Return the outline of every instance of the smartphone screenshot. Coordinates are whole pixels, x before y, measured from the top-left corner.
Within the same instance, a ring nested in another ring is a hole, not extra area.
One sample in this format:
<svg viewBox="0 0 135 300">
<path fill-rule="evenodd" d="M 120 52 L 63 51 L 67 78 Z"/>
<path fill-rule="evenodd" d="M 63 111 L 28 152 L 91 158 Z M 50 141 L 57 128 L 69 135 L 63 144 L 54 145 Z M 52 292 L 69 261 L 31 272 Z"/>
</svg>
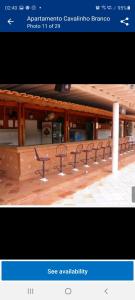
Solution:
<svg viewBox="0 0 135 300">
<path fill-rule="evenodd" d="M 52 0 L 39 1 L 27 0 L 3 0 L 0 4 L 0 52 L 1 56 L 0 75 L 0 300 L 23 300 L 27 299 L 44 300 L 83 300 L 106 300 L 134 300 L 135 294 L 134 216 L 135 200 L 135 91 L 134 60 L 135 4 L 133 0 L 86 0 L 82 1 Z"/>
</svg>

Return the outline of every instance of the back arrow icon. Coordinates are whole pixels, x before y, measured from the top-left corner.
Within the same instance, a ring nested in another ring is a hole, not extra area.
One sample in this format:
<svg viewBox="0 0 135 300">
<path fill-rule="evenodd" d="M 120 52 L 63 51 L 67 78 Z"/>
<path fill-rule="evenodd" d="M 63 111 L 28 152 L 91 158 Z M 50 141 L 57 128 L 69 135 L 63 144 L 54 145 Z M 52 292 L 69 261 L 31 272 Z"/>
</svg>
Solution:
<svg viewBox="0 0 135 300">
<path fill-rule="evenodd" d="M 11 18 L 7 21 L 10 26 L 13 22 L 14 22 Z"/>
<path fill-rule="evenodd" d="M 105 289 L 105 292 L 104 290 L 105 294 L 109 295 L 108 294 L 108 289 L 109 288 Z"/>
</svg>

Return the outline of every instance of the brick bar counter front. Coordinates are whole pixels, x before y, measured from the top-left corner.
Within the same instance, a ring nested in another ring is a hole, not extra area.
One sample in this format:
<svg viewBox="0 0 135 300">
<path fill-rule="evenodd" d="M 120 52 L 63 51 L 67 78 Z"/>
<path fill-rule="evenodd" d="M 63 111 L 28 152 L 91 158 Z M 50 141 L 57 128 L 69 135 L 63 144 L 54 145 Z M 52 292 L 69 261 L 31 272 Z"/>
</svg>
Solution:
<svg viewBox="0 0 135 300">
<path fill-rule="evenodd" d="M 57 167 L 59 167 L 59 161 L 56 157 L 56 152 L 57 144 L 52 144 L 48 145 L 28 146 L 21 147 L 11 146 L 0 146 L 0 158 L 1 156 L 0 168 L 5 174 L 7 178 L 16 180 L 20 180 L 20 181 L 34 178 L 39 177 L 38 170 L 40 170 L 42 166 L 40 161 L 37 161 L 35 153 L 35 146 L 39 154 L 39 156 L 43 157 L 47 156 L 51 159 L 48 160 L 46 168 L 48 169 L 48 174 L 57 174 L 58 172 Z M 83 144 L 83 149 L 85 149 L 89 143 L 93 143 L 96 148 L 96 144 L 100 141 L 97 140 L 93 141 L 88 141 L 65 143 L 67 150 L 67 155 L 64 160 L 65 169 L 73 167 L 69 164 L 73 162 L 73 157 L 71 152 L 74 151 L 79 144 Z M 85 158 L 85 153 L 82 151 L 79 158 L 79 164 L 83 165 L 83 162 Z M 103 149 L 99 150 L 99 154 L 102 158 L 102 150 Z M 92 155 L 92 159 L 94 162 L 94 151 Z M 107 140 L 102 140 L 103 144 Z"/>
</svg>

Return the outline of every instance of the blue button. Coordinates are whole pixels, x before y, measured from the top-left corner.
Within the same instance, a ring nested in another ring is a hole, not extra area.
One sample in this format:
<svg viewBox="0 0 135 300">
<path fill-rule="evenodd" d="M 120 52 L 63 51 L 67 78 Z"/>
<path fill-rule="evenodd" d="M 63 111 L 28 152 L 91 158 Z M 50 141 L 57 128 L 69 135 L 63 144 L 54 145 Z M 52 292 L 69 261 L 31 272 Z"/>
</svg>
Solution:
<svg viewBox="0 0 135 300">
<path fill-rule="evenodd" d="M 133 261 L 2 261 L 2 280 L 133 280 Z"/>
</svg>

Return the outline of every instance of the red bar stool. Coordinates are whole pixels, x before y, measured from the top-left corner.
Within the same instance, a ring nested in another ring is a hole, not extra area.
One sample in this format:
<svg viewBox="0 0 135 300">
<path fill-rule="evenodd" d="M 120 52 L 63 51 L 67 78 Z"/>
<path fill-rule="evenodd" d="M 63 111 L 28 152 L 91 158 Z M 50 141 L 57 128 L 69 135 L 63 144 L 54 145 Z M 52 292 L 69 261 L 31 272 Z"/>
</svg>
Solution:
<svg viewBox="0 0 135 300">
<path fill-rule="evenodd" d="M 126 153 L 129 152 L 129 146 L 128 141 L 128 137 L 125 137 L 123 141 L 122 145 L 124 149 L 123 152 L 124 154 L 128 154 Z"/>
<path fill-rule="evenodd" d="M 72 164 L 73 168 L 73 171 L 79 171 L 78 167 L 77 169 L 77 165 L 79 162 L 78 163 L 77 159 L 81 153 L 83 149 L 83 145 L 81 144 L 77 145 L 77 146 L 75 150 L 70 152 L 71 155 L 73 155 L 73 162 L 69 164 Z"/>
<path fill-rule="evenodd" d="M 50 159 L 47 155 L 43 157 L 40 157 L 36 148 L 34 148 L 37 161 L 43 162 L 42 163 L 42 168 L 41 173 L 39 169 L 39 173 L 43 176 L 42 177 L 40 180 L 44 182 L 48 181 L 48 179 L 46 177 L 46 170 L 47 172 L 46 167 L 46 162 L 50 160 Z"/>
<path fill-rule="evenodd" d="M 111 138 L 108 142 L 108 146 L 107 146 L 109 149 L 109 159 L 112 159 L 112 142 Z"/>
<path fill-rule="evenodd" d="M 58 175 L 62 176 L 66 175 L 63 171 L 63 167 L 64 169 L 65 165 L 63 165 L 63 158 L 64 160 L 67 156 L 67 149 L 66 145 L 62 144 L 59 144 L 56 149 L 56 158 L 60 159 L 59 160 L 59 168 L 58 166 L 59 173 Z"/>
<path fill-rule="evenodd" d="M 90 152 L 91 154 L 94 146 L 94 143 L 89 143 L 86 148 L 87 149 L 82 149 L 82 152 L 86 153 L 85 154 L 85 159 L 81 161 L 85 162 L 84 163 L 84 167 L 89 168 L 89 167 L 88 163 L 90 159 Z"/>
<path fill-rule="evenodd" d="M 126 142 L 125 138 L 121 138 L 119 142 L 119 151 L 120 155 L 122 155 L 126 153 Z"/>
<path fill-rule="evenodd" d="M 132 137 L 132 142 L 131 140 L 132 146 L 132 150 L 130 151 L 134 151 L 134 146 L 135 144 L 134 137 Z"/>
<path fill-rule="evenodd" d="M 121 138 L 119 141 L 119 154 L 122 155 L 123 155 L 123 151 L 122 147 L 123 141 Z"/>
<path fill-rule="evenodd" d="M 129 136 L 127 141 L 128 147 L 127 145 L 128 149 L 128 152 L 132 152 L 133 150 L 133 143 L 131 139 L 130 138 Z"/>
<path fill-rule="evenodd" d="M 134 139 L 132 135 L 131 140 L 129 140 L 129 145 L 131 153 L 133 150 L 134 152 Z"/>
<path fill-rule="evenodd" d="M 94 148 L 93 148 L 95 151 L 95 155 L 94 164 L 99 164 L 99 162 L 97 160 L 98 156 L 98 152 L 101 151 L 103 142 L 98 142 L 97 146 Z"/>
<path fill-rule="evenodd" d="M 104 141 L 106 142 L 103 142 L 102 146 L 103 152 L 103 156 L 102 161 L 106 162 L 107 161 L 105 157 L 106 153 L 106 149 L 109 147 L 109 143 L 111 142 L 107 141 Z"/>
<path fill-rule="evenodd" d="M 131 151 L 134 151 L 134 138 L 132 136 L 132 141 L 130 141 L 131 149 Z"/>
<path fill-rule="evenodd" d="M 127 141 L 128 145 L 128 152 L 130 152 L 134 151 L 134 144 L 133 137 L 131 136 L 130 137 L 129 136 Z"/>
</svg>

